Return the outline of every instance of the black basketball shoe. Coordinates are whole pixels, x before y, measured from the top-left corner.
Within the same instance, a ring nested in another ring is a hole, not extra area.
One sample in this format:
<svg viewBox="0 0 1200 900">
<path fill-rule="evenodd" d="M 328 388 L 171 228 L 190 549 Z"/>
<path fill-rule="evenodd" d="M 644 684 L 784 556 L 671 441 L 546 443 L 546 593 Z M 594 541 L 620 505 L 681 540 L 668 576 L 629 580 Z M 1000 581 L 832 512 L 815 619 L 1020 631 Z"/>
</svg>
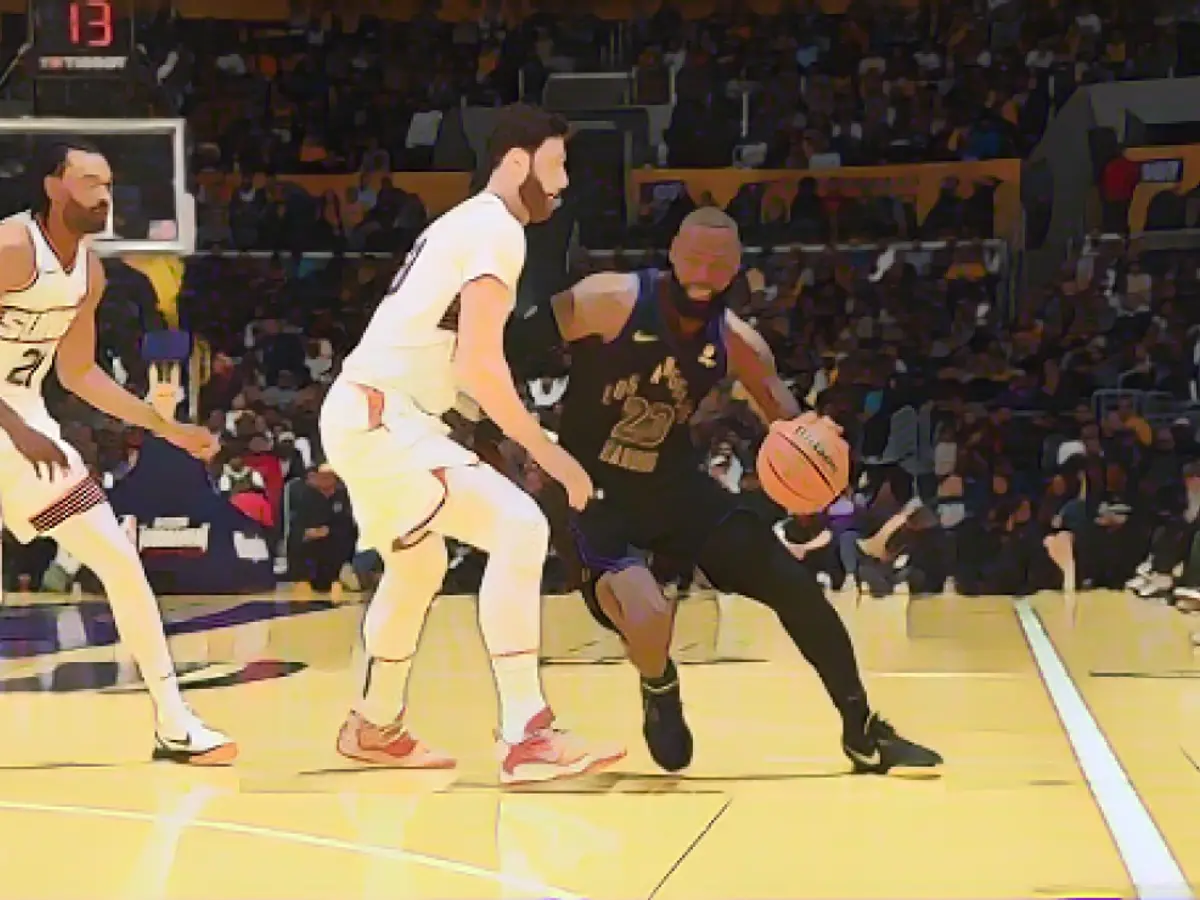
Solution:
<svg viewBox="0 0 1200 900">
<path fill-rule="evenodd" d="M 937 752 L 901 737 L 887 721 L 872 713 L 868 718 L 865 728 L 858 734 L 843 733 L 843 751 L 852 764 L 856 773 L 885 774 L 894 769 L 933 768 L 942 765 L 943 759 Z"/>
<path fill-rule="evenodd" d="M 643 702 L 644 718 L 643 734 L 652 757 L 657 764 L 666 771 L 675 772 L 689 766 L 693 755 L 693 736 L 684 719 L 678 677 L 664 687 L 655 687 L 643 681 L 641 685 Z"/>
</svg>

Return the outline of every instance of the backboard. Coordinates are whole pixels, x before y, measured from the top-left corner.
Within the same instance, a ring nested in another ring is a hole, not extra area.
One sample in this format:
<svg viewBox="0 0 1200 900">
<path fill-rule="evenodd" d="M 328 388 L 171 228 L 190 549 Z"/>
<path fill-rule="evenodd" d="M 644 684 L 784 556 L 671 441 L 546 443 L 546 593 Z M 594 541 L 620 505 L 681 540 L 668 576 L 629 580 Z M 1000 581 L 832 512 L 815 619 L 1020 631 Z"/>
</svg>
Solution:
<svg viewBox="0 0 1200 900">
<path fill-rule="evenodd" d="M 94 239 L 94 248 L 103 255 L 138 253 L 167 253 L 187 255 L 195 251 L 195 199 L 187 192 L 185 126 L 182 119 L 65 119 L 37 117 L 0 119 L 0 218 L 29 207 L 41 186 L 34 185 L 27 167 L 41 142 L 67 137 L 84 138 L 104 152 L 114 172 L 113 213 L 108 231 Z"/>
</svg>

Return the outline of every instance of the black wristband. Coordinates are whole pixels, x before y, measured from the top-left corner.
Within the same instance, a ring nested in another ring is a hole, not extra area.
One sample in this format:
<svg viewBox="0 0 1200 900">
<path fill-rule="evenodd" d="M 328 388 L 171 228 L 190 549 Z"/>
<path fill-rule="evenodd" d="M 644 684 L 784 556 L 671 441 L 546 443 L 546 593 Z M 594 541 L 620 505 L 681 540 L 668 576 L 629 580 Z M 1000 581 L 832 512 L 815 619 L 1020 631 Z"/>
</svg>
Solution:
<svg viewBox="0 0 1200 900">
<path fill-rule="evenodd" d="M 546 374 L 553 369 L 564 344 L 550 300 L 547 300 L 522 312 L 514 313 L 507 324 L 505 332 L 505 352 L 507 361 L 515 377 L 521 380 L 529 380 Z"/>
</svg>

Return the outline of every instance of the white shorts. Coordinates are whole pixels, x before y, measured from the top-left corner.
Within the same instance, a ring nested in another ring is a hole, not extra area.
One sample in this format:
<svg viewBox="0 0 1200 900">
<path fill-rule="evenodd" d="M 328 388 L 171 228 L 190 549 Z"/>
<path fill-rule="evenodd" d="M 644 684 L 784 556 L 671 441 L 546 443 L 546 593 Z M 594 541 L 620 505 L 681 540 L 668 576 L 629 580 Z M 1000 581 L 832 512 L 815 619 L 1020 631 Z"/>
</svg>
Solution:
<svg viewBox="0 0 1200 900">
<path fill-rule="evenodd" d="M 361 548 L 388 550 L 396 540 L 405 540 L 421 532 L 445 504 L 446 487 L 433 470 L 478 464 L 478 456 L 449 437 L 449 428 L 441 420 L 418 409 L 402 395 L 387 394 L 339 379 L 331 388 L 323 404 L 320 417 L 321 442 L 328 462 L 346 486 L 359 530 Z"/>
<path fill-rule="evenodd" d="M 68 472 L 56 471 L 53 482 L 47 477 L 44 465 L 38 475 L 31 463 L 17 451 L 5 433 L 0 432 L 0 513 L 4 524 L 20 542 L 27 543 L 40 536 L 49 536 L 55 528 L 73 516 L 105 502 L 107 498 L 102 489 L 90 476 L 78 452 L 62 439 L 59 424 L 45 414 L 26 416 L 26 423 L 53 440 L 62 450 L 68 461 Z"/>
</svg>

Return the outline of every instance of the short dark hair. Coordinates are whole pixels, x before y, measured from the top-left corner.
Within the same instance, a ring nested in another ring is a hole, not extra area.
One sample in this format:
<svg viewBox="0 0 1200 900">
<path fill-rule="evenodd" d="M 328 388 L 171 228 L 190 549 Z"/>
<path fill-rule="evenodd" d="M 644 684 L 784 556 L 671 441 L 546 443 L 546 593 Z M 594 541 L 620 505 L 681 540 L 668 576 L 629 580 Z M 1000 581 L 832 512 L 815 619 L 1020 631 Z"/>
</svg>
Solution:
<svg viewBox="0 0 1200 900">
<path fill-rule="evenodd" d="M 32 199 L 32 208 L 35 212 L 46 213 L 49 208 L 49 199 L 45 191 L 44 183 L 46 178 L 61 176 L 65 170 L 69 154 L 74 151 L 95 154 L 102 154 L 97 146 L 86 139 L 60 136 L 39 144 L 34 151 L 33 165 L 28 171 L 31 180 L 30 191 Z"/>
<path fill-rule="evenodd" d="M 541 108 L 527 104 L 517 103 L 504 107 L 499 111 L 495 127 L 488 141 L 488 155 L 490 166 L 494 170 L 512 149 L 522 149 L 533 153 L 547 141 L 554 138 L 567 138 L 570 132 L 570 125 L 564 117 Z"/>
</svg>

